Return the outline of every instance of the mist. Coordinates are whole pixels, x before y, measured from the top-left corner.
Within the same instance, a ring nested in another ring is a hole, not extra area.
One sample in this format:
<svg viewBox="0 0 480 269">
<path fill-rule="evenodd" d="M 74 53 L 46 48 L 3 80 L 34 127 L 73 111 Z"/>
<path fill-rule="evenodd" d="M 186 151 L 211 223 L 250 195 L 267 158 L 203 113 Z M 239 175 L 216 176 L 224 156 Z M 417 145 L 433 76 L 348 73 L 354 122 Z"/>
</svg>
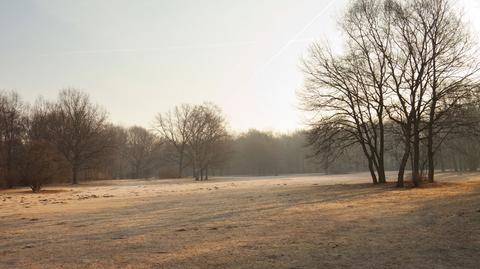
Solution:
<svg viewBox="0 0 480 269">
<path fill-rule="evenodd" d="M 41 1 L 30 0 L 0 3 L 0 33 L 4 38 L 0 50 L 0 268 L 478 268 L 480 243 L 480 86 L 480 5 L 474 0 L 339 0 L 192 1 L 63 0 Z"/>
</svg>

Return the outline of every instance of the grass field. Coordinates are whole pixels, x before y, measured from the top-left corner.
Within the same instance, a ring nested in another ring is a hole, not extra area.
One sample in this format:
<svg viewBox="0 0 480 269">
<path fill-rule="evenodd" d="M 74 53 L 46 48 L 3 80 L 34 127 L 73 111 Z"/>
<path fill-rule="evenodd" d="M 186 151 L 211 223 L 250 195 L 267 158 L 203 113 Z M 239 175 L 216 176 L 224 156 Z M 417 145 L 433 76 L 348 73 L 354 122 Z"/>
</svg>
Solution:
<svg viewBox="0 0 480 269">
<path fill-rule="evenodd" d="M 47 187 L 43 193 L 34 194 L 25 189 L 0 191 L 0 268 L 276 268 L 480 268 L 480 174 L 441 174 L 439 183 L 416 189 L 396 189 L 393 185 L 371 186 L 367 174 L 336 176 L 305 176 L 254 178 L 220 178 L 205 182 L 194 182 L 188 179 L 179 180 L 109 181 L 86 183 L 77 187 L 67 186 Z"/>
</svg>

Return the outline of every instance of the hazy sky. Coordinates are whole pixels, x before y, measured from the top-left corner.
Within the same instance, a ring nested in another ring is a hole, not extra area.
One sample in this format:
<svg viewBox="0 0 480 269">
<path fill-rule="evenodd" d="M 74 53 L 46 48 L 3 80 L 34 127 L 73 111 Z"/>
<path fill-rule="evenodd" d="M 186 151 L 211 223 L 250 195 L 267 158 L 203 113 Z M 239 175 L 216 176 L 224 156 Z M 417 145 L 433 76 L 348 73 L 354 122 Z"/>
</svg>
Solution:
<svg viewBox="0 0 480 269">
<path fill-rule="evenodd" d="M 221 106 L 233 130 L 240 131 L 255 128 L 266 130 L 287 131 L 303 127 L 301 114 L 298 110 L 296 91 L 302 86 L 302 75 L 299 69 L 299 59 L 313 39 L 329 39 L 333 44 L 339 37 L 336 21 L 348 0 L 101 0 L 0 0 L 0 88 L 17 90 L 26 101 L 33 102 L 39 95 L 55 99 L 59 89 L 70 87 L 81 89 L 89 93 L 94 101 L 106 107 L 114 124 L 150 126 L 155 115 L 181 103 L 199 103 L 210 101 Z M 475 25 L 480 24 L 474 19 L 480 15 L 480 0 L 464 0 L 468 6 L 466 10 Z"/>
</svg>

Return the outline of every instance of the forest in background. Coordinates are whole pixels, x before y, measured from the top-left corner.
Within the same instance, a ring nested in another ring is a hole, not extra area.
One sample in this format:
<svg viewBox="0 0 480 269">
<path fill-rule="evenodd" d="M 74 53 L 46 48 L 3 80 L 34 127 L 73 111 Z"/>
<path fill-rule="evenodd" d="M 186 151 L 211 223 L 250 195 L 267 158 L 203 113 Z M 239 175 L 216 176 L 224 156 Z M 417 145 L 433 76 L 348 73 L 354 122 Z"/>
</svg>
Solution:
<svg viewBox="0 0 480 269">
<path fill-rule="evenodd" d="M 181 105 L 173 108 L 169 112 L 157 115 L 154 125 L 149 128 L 136 126 L 125 127 L 112 124 L 105 109 L 91 101 L 89 96 L 81 91 L 73 89 L 60 90 L 57 100 L 46 100 L 39 98 L 33 105 L 23 102 L 20 95 L 13 91 L 1 91 L 0 96 L 0 186 L 6 188 L 18 186 L 29 186 L 38 192 L 43 184 L 69 182 L 76 184 L 83 180 L 114 179 L 167 178 L 192 177 L 198 180 L 206 180 L 210 175 L 219 176 L 270 176 L 282 174 L 316 173 L 322 171 L 315 159 L 310 158 L 312 154 L 305 138 L 305 132 L 300 131 L 289 134 L 276 134 L 254 130 L 234 135 L 227 130 L 227 124 L 220 108 L 210 103 L 195 105 Z"/>
<path fill-rule="evenodd" d="M 1 126 L 0 147 L 0 186 L 4 188 L 19 186 L 28 186 L 37 191 L 46 183 L 77 183 L 83 180 L 193 177 L 198 180 L 204 180 L 211 176 L 272 176 L 289 174 L 322 173 L 330 174 L 368 171 L 368 163 L 363 157 L 361 146 L 357 144 L 349 145 L 339 155 L 339 149 L 310 144 L 311 131 L 299 131 L 288 134 L 277 134 L 255 130 L 237 134 L 231 134 L 220 109 L 212 104 L 177 106 L 169 112 L 157 115 L 154 126 L 147 128 L 137 126 L 129 127 L 116 126 L 109 121 L 105 110 L 91 101 L 88 95 L 78 90 L 70 89 L 60 91 L 57 101 L 48 101 L 40 98 L 33 104 L 24 103 L 18 93 L 11 91 L 0 92 L 0 122 Z M 474 132 L 463 131 L 453 134 L 444 142 L 435 160 L 442 171 L 475 171 L 479 168 L 480 150 L 480 137 Z M 386 170 L 395 170 L 402 157 L 402 149 L 393 125 L 387 135 L 385 161 Z M 471 112 L 480 117 L 480 109 Z"/>
</svg>

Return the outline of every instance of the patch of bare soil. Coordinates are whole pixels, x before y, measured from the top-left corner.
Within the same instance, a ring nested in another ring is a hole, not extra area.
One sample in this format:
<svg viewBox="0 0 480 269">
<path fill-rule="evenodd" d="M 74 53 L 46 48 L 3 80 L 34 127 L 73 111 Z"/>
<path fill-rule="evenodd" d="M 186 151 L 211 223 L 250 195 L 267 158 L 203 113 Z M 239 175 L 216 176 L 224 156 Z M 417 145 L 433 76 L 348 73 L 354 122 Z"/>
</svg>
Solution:
<svg viewBox="0 0 480 269">
<path fill-rule="evenodd" d="M 48 191 L 37 194 L 26 193 L 25 189 L 0 192 L 0 268 L 480 268 L 480 174 L 442 174 L 440 183 L 416 189 L 397 189 L 392 185 L 370 186 L 367 174 L 338 176 L 309 176 L 254 178 L 222 178 L 207 182 L 193 182 L 189 180 L 108 181 L 91 183 L 75 187 L 50 187 Z"/>
</svg>

